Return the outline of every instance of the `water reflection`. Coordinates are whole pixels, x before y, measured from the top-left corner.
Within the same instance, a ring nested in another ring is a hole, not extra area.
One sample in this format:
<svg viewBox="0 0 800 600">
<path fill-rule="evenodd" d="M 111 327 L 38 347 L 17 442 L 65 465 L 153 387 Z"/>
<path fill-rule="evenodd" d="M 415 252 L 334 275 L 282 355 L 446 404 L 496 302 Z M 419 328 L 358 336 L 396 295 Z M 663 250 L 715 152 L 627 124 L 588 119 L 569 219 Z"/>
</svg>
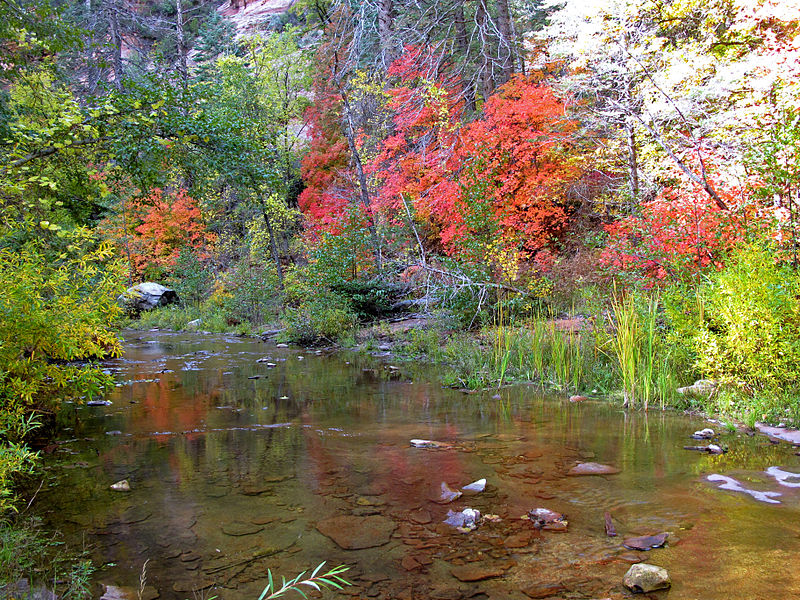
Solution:
<svg viewBox="0 0 800 600">
<path fill-rule="evenodd" d="M 376 359 L 287 350 L 243 338 L 129 331 L 125 358 L 107 364 L 119 382 L 108 407 L 74 407 L 71 430 L 47 463 L 48 486 L 39 496 L 38 511 L 72 541 L 86 541 L 99 565 L 97 582 L 135 587 L 147 558 L 147 582 L 164 600 L 213 595 L 226 599 L 255 598 L 263 586 L 267 567 L 288 576 L 322 562 L 350 564 L 357 597 L 394 598 L 527 598 L 549 590 L 558 597 L 588 598 L 622 594 L 621 579 L 630 562 L 644 559 L 669 569 L 674 588 L 661 596 L 710 599 L 790 597 L 800 592 L 800 575 L 790 568 L 800 545 L 799 490 L 782 485 L 764 471 L 773 466 L 800 472 L 791 446 L 727 433 L 728 454 L 715 456 L 683 451 L 689 435 L 705 423 L 667 413 L 626 413 L 609 404 L 576 404 L 539 396 L 533 388 L 523 386 L 490 393 L 466 394 L 432 385 L 423 365 L 401 365 L 399 373 Z M 449 511 L 469 507 L 501 517 L 466 535 L 442 523 Z M 567 533 L 540 532 L 518 517 L 539 506 L 568 515 Z M 770 506 L 707 481 L 713 473 L 734 478 L 752 489 L 781 491 L 781 505 Z M 669 532 L 668 547 L 644 553 L 623 549 L 623 537 Z M 455 490 L 485 476 L 487 491 L 438 504 L 442 481 Z M 567 477 L 575 463 L 592 461 L 622 469 L 616 476 Z M 363 530 L 387 543 L 362 550 L 344 550 Z M 411 448 L 412 437 L 449 442 L 450 449 Z M 621 537 L 607 538 L 604 531 L 604 512 L 609 512 Z M 112 492 L 108 486 L 122 478 L 131 481 L 131 493 Z"/>
</svg>

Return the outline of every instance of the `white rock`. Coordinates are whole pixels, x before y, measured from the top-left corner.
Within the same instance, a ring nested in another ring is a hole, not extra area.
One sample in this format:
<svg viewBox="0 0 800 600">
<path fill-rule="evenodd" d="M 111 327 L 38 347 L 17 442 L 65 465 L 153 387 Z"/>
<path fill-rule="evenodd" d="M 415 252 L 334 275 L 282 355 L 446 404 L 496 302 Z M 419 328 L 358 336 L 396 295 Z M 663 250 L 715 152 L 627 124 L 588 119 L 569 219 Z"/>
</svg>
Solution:
<svg viewBox="0 0 800 600">
<path fill-rule="evenodd" d="M 128 480 L 124 479 L 115 483 L 110 486 L 110 489 L 114 491 L 126 492 L 130 492 L 131 488 Z"/>
<path fill-rule="evenodd" d="M 671 582 L 668 572 L 664 568 L 645 563 L 639 563 L 631 566 L 625 575 L 623 581 L 624 585 L 632 591 L 638 593 L 648 593 L 656 590 L 670 588 Z"/>
<path fill-rule="evenodd" d="M 476 481 L 462 488 L 463 491 L 474 492 L 483 492 L 485 489 L 487 481 L 485 478 Z"/>
</svg>

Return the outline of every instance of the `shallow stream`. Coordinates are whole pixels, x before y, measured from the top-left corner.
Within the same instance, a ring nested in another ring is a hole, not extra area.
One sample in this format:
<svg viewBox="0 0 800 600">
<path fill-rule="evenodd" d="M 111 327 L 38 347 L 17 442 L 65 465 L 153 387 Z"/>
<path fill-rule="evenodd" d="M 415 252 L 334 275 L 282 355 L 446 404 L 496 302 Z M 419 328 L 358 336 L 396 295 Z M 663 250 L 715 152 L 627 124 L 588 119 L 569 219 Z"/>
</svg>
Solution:
<svg viewBox="0 0 800 600">
<path fill-rule="evenodd" d="M 350 565 L 348 594 L 361 598 L 397 599 L 627 598 L 621 579 L 632 562 L 644 561 L 667 568 L 673 580 L 671 591 L 651 594 L 656 598 L 719 600 L 800 598 L 800 490 L 791 476 L 782 483 L 765 472 L 769 466 L 800 474 L 798 448 L 760 436 L 724 432 L 719 440 L 730 452 L 717 456 L 682 449 L 707 422 L 670 413 L 625 412 L 609 402 L 572 403 L 525 386 L 472 394 L 441 388 L 425 366 L 391 362 L 392 358 L 281 348 L 255 340 L 230 336 L 126 331 L 125 357 L 106 364 L 119 382 L 106 407 L 76 406 L 67 413 L 68 429 L 46 457 L 46 479 L 35 503 L 39 514 L 73 545 L 88 547 L 98 567 L 94 580 L 99 584 L 136 589 L 146 560 L 144 599 L 184 600 L 188 598 L 258 599 L 268 571 L 289 577 L 323 562 Z M 449 511 L 469 507 L 501 517 L 466 534 L 442 523 Z M 566 532 L 540 531 L 519 517 L 538 506 L 565 514 L 569 522 Z M 768 504 L 742 492 L 721 489 L 708 475 L 730 476 L 747 489 L 780 493 Z M 625 538 L 668 532 L 667 546 L 645 552 L 623 548 Z M 454 491 L 482 477 L 489 481 L 484 493 L 466 494 L 448 504 L 438 503 L 443 481 Z M 582 462 L 597 462 L 621 469 L 617 475 L 569 476 L 567 471 Z M 417 438 L 441 442 L 445 448 L 414 448 L 408 441 Z M 607 537 L 603 521 L 607 511 L 619 536 Z M 127 478 L 131 492 L 112 492 L 110 485 Z"/>
</svg>

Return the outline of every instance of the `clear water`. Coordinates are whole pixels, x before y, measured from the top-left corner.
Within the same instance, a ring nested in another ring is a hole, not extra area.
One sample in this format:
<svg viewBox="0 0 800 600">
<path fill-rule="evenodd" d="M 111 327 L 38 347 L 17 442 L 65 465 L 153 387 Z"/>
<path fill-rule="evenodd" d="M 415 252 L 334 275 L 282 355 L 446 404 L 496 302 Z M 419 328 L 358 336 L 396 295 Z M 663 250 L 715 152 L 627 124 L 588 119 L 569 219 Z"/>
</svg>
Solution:
<svg viewBox="0 0 800 600">
<path fill-rule="evenodd" d="M 671 413 L 627 413 L 607 402 L 571 403 L 524 386 L 473 394 L 440 388 L 423 365 L 398 364 L 399 372 L 388 369 L 390 359 L 275 348 L 273 344 L 229 336 L 128 331 L 125 357 L 106 364 L 119 382 L 106 407 L 75 406 L 63 416 L 70 424 L 56 451 L 46 457 L 46 480 L 35 504 L 40 515 L 72 543 L 88 547 L 98 566 L 95 583 L 136 588 L 146 560 L 147 597 L 158 593 L 164 600 L 211 597 L 255 600 L 265 584 L 267 569 L 288 577 L 321 563 L 350 565 L 348 594 L 363 598 L 526 598 L 552 583 L 555 598 L 626 597 L 621 579 L 632 561 L 646 561 L 669 569 L 674 587 L 654 597 L 707 600 L 800 597 L 800 571 L 794 567 L 800 546 L 800 489 L 783 486 L 763 472 L 772 465 L 800 473 L 800 459 L 791 445 L 735 433 L 722 434 L 731 452 L 719 457 L 683 450 L 692 432 L 709 424 Z M 387 543 L 373 548 L 346 551 L 316 527 L 340 515 L 354 515 L 356 524 L 377 519 L 392 534 Z M 467 534 L 443 524 L 448 510 L 466 507 L 502 517 Z M 538 506 L 564 513 L 570 522 L 566 533 L 536 531 L 520 516 Z M 779 504 L 764 504 L 743 493 L 720 490 L 705 478 L 712 473 L 733 477 L 750 489 L 780 491 Z M 442 481 L 455 489 L 485 476 L 488 490 L 445 505 L 435 503 Z M 643 553 L 622 548 L 624 537 L 669 532 L 668 546 Z M 566 471 L 586 460 L 621 468 L 617 475 L 572 477 Z M 496 577 L 464 583 L 452 575 L 463 566 L 495 572 Z M 413 437 L 452 443 L 451 449 L 418 449 L 408 443 Z M 619 537 L 605 536 L 604 512 L 611 512 Z M 111 491 L 108 486 L 124 478 L 131 483 L 130 493 Z M 276 367 L 255 361 L 267 357 Z"/>
</svg>

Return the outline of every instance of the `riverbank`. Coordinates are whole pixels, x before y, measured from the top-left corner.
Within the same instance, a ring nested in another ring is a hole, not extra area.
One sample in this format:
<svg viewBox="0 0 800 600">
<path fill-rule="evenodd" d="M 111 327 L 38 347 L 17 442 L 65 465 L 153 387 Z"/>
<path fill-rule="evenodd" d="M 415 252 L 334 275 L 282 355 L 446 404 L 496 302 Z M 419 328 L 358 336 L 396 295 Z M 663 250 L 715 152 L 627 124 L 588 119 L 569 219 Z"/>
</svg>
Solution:
<svg viewBox="0 0 800 600">
<path fill-rule="evenodd" d="M 565 313 L 549 318 L 529 318 L 521 322 L 487 326 L 467 331 L 445 315 L 415 313 L 358 325 L 332 339 L 321 337 L 314 346 L 334 347 L 356 352 L 391 357 L 397 364 L 422 361 L 435 366 L 437 378 L 443 386 L 472 391 L 497 389 L 513 383 L 531 384 L 570 397 L 592 397 L 632 408 L 671 409 L 705 416 L 721 423 L 753 431 L 757 422 L 773 426 L 797 426 L 800 407 L 791 395 L 758 391 L 732 381 L 705 381 L 686 349 L 669 336 L 675 336 L 665 324 L 663 311 L 653 304 L 612 306 L 593 315 L 582 313 Z M 193 311 L 175 307 L 164 307 L 142 315 L 141 321 L 131 321 L 129 325 L 146 329 L 161 327 L 178 331 L 205 331 L 208 324 Z M 209 332 L 224 332 L 257 337 L 279 343 L 297 343 L 283 322 L 277 321 L 267 326 L 231 325 L 212 320 Z"/>
</svg>

